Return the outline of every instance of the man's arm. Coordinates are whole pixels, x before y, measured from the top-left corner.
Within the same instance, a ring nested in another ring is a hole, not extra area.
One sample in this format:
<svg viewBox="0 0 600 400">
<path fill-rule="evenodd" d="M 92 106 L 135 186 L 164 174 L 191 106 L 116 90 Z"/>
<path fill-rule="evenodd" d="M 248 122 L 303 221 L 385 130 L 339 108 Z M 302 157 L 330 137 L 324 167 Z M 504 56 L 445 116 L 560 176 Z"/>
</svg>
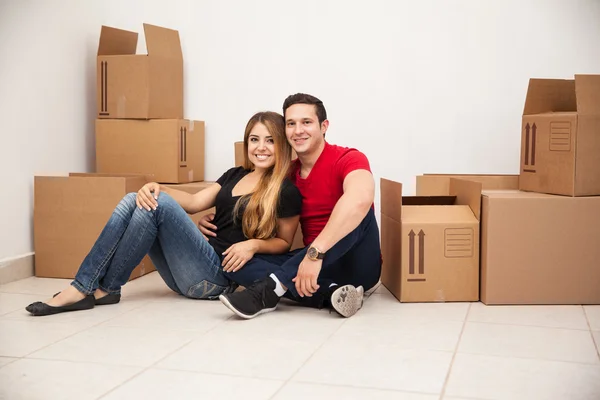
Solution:
<svg viewBox="0 0 600 400">
<path fill-rule="evenodd" d="M 344 180 L 343 185 L 344 194 L 340 198 L 336 204 L 326 225 L 322 231 L 314 240 L 313 245 L 322 252 L 325 252 L 332 248 L 335 244 L 355 229 L 360 224 L 367 214 L 374 200 L 374 192 L 375 188 L 373 176 L 369 171 L 362 169 L 350 172 Z"/>
<path fill-rule="evenodd" d="M 337 202 L 327 223 L 323 230 L 313 241 L 312 245 L 322 252 L 326 252 L 330 249 L 339 241 L 359 226 L 367 214 L 374 200 L 374 180 L 372 174 L 367 170 L 359 169 L 351 172 L 344 178 L 343 187 L 344 193 Z M 306 255 L 299 266 L 297 276 L 292 279 L 300 296 L 312 296 L 319 288 L 317 281 L 322 265 L 322 260 L 312 261 Z"/>
</svg>

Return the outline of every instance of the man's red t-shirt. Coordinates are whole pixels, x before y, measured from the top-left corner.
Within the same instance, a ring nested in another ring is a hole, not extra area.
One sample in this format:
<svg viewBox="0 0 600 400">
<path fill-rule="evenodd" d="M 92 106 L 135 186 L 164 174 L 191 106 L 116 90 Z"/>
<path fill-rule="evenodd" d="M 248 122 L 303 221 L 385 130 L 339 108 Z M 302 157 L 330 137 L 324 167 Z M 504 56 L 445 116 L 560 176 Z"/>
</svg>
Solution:
<svg viewBox="0 0 600 400">
<path fill-rule="evenodd" d="M 307 177 L 301 179 L 300 174 L 301 163 L 298 159 L 293 162 L 291 169 L 291 180 L 298 188 L 302 196 L 302 209 L 300 219 L 302 230 L 304 245 L 308 247 L 321 232 L 327 223 L 335 205 L 343 194 L 343 181 L 350 172 L 360 169 L 371 171 L 367 157 L 357 149 L 338 146 L 325 142 L 325 146 L 321 154 Z"/>
</svg>

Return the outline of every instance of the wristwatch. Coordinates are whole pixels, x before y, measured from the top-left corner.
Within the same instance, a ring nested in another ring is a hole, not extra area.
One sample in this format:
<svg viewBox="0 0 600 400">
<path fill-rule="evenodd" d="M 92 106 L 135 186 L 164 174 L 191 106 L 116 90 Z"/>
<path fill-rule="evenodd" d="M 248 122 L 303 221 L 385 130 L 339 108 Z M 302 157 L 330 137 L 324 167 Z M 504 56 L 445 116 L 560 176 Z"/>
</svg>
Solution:
<svg viewBox="0 0 600 400">
<path fill-rule="evenodd" d="M 314 261 L 321 260 L 325 257 L 325 253 L 324 252 L 320 252 L 317 248 L 311 245 L 308 249 L 307 251 L 307 255 L 310 260 Z"/>
</svg>

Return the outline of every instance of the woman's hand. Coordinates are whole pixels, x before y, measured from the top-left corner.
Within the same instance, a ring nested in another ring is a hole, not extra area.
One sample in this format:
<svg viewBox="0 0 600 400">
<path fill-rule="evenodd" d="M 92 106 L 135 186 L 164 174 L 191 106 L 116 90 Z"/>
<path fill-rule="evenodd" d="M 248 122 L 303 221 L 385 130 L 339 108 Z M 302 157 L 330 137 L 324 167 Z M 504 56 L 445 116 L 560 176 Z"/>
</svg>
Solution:
<svg viewBox="0 0 600 400">
<path fill-rule="evenodd" d="M 223 254 L 225 257 L 222 263 L 225 272 L 236 272 L 242 268 L 254 255 L 257 251 L 257 247 L 254 240 L 248 240 L 236 243 L 229 247 Z"/>
<path fill-rule="evenodd" d="M 144 208 L 148 211 L 152 210 L 150 209 L 156 210 L 158 204 L 157 200 L 160 192 L 160 185 L 154 181 L 143 186 L 137 193 L 136 199 L 136 203 L 139 208 Z"/>
</svg>

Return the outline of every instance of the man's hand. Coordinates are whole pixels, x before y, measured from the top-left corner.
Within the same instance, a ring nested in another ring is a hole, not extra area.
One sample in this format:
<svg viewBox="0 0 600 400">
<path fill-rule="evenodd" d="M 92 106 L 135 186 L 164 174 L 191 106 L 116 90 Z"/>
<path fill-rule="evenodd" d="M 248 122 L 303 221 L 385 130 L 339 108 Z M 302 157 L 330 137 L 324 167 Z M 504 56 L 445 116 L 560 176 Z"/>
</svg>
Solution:
<svg viewBox="0 0 600 400">
<path fill-rule="evenodd" d="M 217 227 L 211 223 L 214 219 L 215 215 L 216 214 L 212 213 L 211 214 L 207 214 L 201 217 L 198 222 L 198 227 L 201 232 L 206 240 L 208 241 L 208 236 L 217 237 L 216 233 Z"/>
<path fill-rule="evenodd" d="M 137 192 L 136 199 L 136 204 L 140 209 L 145 208 L 148 212 L 152 209 L 155 210 L 158 205 L 157 201 L 160 191 L 160 185 L 155 182 L 151 182 L 146 184 Z"/>
<path fill-rule="evenodd" d="M 258 249 L 253 240 L 248 240 L 236 243 L 229 247 L 223 254 L 225 257 L 222 263 L 225 272 L 236 272 L 242 268 L 254 255 Z"/>
<path fill-rule="evenodd" d="M 295 283 L 296 290 L 301 297 L 305 296 L 310 297 L 318 290 L 319 286 L 316 282 L 322 267 L 322 260 L 312 261 L 306 255 L 300 264 L 297 275 L 297 276 L 291 280 Z"/>
</svg>

